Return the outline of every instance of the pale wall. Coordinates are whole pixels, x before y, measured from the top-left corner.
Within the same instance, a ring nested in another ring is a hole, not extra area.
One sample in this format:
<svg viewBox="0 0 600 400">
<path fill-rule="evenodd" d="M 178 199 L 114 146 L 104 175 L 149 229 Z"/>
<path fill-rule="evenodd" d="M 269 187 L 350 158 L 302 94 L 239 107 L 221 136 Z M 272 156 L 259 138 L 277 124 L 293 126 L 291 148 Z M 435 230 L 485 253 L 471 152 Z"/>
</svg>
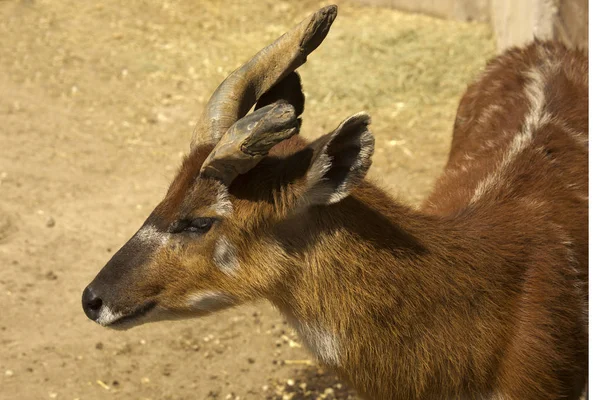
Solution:
<svg viewBox="0 0 600 400">
<path fill-rule="evenodd" d="M 467 21 L 473 20 L 484 21 L 488 21 L 489 17 L 488 6 L 489 0 L 356 0 L 361 3 L 376 6 L 395 8 L 407 11 L 427 14 L 439 17 Z"/>
<path fill-rule="evenodd" d="M 524 44 L 536 37 L 543 39 L 558 39 L 571 46 L 588 48 L 588 0 L 582 0 L 355 0 L 361 3 L 376 6 L 390 7 L 413 12 L 423 13 L 439 17 L 467 21 L 473 20 L 490 22 L 495 32 L 498 51 L 510 46 Z"/>
</svg>

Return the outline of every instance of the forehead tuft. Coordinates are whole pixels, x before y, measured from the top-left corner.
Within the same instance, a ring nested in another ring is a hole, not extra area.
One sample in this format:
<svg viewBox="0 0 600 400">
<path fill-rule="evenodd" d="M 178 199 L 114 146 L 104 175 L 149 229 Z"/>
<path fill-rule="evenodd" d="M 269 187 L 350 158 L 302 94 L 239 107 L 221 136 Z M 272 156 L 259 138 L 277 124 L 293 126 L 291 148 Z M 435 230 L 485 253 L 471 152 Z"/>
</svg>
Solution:
<svg viewBox="0 0 600 400">
<path fill-rule="evenodd" d="M 204 206 L 208 207 L 214 204 L 219 197 L 222 190 L 222 184 L 212 179 L 199 179 L 199 172 L 202 164 L 212 149 L 208 146 L 201 146 L 192 150 L 190 154 L 185 157 L 179 170 L 172 182 L 163 201 L 157 207 L 154 212 L 154 216 L 167 221 L 171 221 L 196 208 Z"/>
<path fill-rule="evenodd" d="M 221 182 L 211 179 L 199 179 L 199 175 L 202 165 L 212 150 L 212 146 L 199 146 L 193 149 L 188 156 L 184 159 L 180 168 L 173 180 L 164 199 L 156 208 L 149 219 L 154 225 L 162 229 L 179 218 L 189 217 L 192 212 L 200 208 L 206 208 L 218 215 L 229 215 L 234 211 L 229 194 L 230 190 L 234 197 L 252 198 L 259 199 L 272 195 L 272 184 L 281 181 L 280 175 L 294 175 L 298 165 L 297 160 L 289 159 L 290 155 L 295 154 L 307 145 L 304 139 L 295 136 L 275 146 L 270 150 L 270 156 L 279 162 L 286 160 L 280 168 L 274 169 L 272 162 L 257 168 L 244 176 L 238 184 L 226 189 Z M 259 196 L 253 196 L 253 191 L 259 192 L 254 194 Z"/>
</svg>

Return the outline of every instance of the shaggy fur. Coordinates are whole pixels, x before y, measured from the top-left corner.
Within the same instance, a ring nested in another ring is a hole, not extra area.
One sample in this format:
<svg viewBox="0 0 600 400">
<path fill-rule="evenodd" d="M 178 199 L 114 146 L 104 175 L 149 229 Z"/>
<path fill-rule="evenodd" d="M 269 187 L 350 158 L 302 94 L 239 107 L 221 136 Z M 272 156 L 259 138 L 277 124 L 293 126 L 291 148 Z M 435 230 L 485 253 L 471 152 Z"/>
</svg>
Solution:
<svg viewBox="0 0 600 400">
<path fill-rule="evenodd" d="M 522 400 L 577 399 L 584 389 L 587 374 L 588 222 L 588 64 L 586 55 L 554 43 L 536 42 L 527 47 L 509 50 L 489 63 L 483 75 L 467 89 L 458 109 L 447 168 L 420 211 L 402 205 L 362 178 L 370 164 L 373 140 L 366 128 L 330 135 L 309 144 L 297 136 L 278 144 L 256 167 L 227 186 L 197 174 L 211 146 L 196 147 L 185 161 L 163 201 L 144 224 L 168 236 L 167 244 L 147 249 L 137 243 L 106 266 L 93 285 L 113 311 L 125 314 L 151 301 L 157 305 L 145 320 L 206 314 L 205 307 L 193 307 L 189 299 L 203 293 L 219 293 L 229 306 L 260 298 L 270 299 L 294 324 L 314 355 L 349 381 L 367 399 L 507 399 Z M 202 235 L 173 231 L 181 221 L 208 216 L 216 217 L 213 229 Z M 236 269 L 227 272 L 215 264 L 215 249 L 222 240 L 235 249 Z M 216 214 L 214 205 L 222 201 L 226 189 L 231 212 Z"/>
</svg>

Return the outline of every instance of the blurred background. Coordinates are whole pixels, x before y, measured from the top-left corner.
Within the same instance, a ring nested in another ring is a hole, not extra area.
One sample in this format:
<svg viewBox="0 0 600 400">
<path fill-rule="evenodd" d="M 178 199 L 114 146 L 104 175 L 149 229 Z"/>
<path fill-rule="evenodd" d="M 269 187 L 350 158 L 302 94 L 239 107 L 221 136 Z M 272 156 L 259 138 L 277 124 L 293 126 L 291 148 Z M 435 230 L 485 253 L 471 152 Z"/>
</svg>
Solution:
<svg viewBox="0 0 600 400">
<path fill-rule="evenodd" d="M 156 1 L 0 0 L 0 305 L 0 399 L 353 399 L 353 392 L 313 361 L 293 332 L 269 303 L 258 303 L 197 320 L 145 325 L 126 332 L 106 331 L 87 319 L 80 308 L 81 291 L 111 256 L 134 233 L 162 197 L 189 145 L 192 128 L 206 100 L 228 73 L 316 9 L 330 3 L 316 0 L 243 1 L 237 0 Z M 338 17 L 327 39 L 300 70 L 307 100 L 302 135 L 313 138 L 328 132 L 347 116 L 366 109 L 372 116 L 377 145 L 370 177 L 409 205 L 419 205 L 444 166 L 449 148 L 454 114 L 461 94 L 489 58 L 504 47 L 530 40 L 534 35 L 559 38 L 573 45 L 587 47 L 587 1 L 409 0 L 340 0 Z"/>
</svg>

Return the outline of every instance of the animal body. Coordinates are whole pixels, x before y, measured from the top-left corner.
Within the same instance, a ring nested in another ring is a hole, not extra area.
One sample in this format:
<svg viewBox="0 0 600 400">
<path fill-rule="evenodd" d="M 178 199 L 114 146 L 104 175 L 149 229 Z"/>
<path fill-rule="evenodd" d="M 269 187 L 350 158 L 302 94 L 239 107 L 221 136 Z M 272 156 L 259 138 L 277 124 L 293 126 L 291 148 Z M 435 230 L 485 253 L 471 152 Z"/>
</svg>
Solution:
<svg viewBox="0 0 600 400">
<path fill-rule="evenodd" d="M 200 316 L 256 299 L 267 298 L 288 318 L 314 357 L 349 381 L 367 399 L 578 399 L 586 385 L 588 325 L 588 56 L 556 43 L 537 41 L 525 47 L 511 49 L 491 61 L 477 81 L 468 87 L 458 107 L 449 160 L 430 197 L 419 210 L 403 205 L 364 178 L 370 165 L 375 143 L 366 113 L 352 115 L 331 132 L 310 143 L 298 136 L 304 101 L 297 69 L 323 40 L 338 10 L 334 5 L 318 11 L 230 75 L 216 90 L 195 130 L 191 149 L 165 196 L 137 233 L 119 250 L 82 294 L 86 315 L 106 327 L 126 328 L 150 321 Z"/>
</svg>

